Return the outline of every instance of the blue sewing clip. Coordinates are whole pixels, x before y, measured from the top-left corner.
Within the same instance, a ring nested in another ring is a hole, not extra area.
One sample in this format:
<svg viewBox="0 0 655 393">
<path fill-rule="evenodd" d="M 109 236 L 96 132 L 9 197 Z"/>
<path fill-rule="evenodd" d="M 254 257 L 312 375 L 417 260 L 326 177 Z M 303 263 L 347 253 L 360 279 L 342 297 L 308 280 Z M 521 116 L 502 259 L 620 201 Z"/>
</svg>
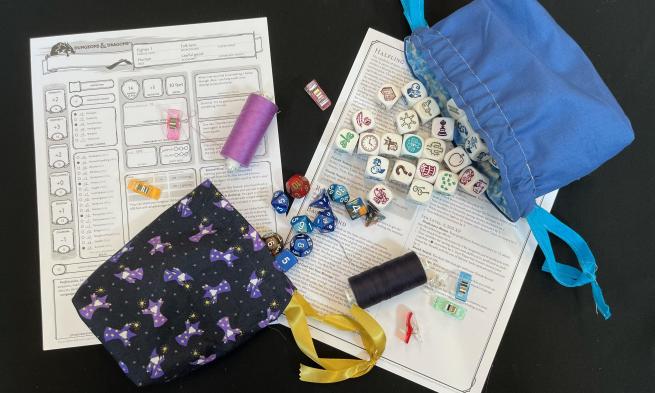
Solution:
<svg viewBox="0 0 655 393">
<path fill-rule="evenodd" d="M 467 301 L 468 294 L 470 287 L 470 285 L 472 278 L 471 274 L 461 271 L 456 284 L 455 294 L 455 298 L 460 301 L 465 302 Z"/>
</svg>

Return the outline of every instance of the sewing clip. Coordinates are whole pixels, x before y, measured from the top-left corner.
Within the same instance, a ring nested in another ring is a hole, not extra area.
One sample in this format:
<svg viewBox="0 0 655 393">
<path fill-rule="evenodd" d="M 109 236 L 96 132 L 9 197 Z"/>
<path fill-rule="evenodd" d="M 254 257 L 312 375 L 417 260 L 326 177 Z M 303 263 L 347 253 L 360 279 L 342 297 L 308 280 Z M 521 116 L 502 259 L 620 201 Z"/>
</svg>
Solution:
<svg viewBox="0 0 655 393">
<path fill-rule="evenodd" d="M 180 136 L 181 122 L 181 112 L 176 109 L 168 109 L 167 112 L 166 122 L 167 140 L 179 140 Z"/>
<path fill-rule="evenodd" d="M 316 80 L 313 80 L 307 84 L 304 89 L 316 104 L 322 111 L 326 110 L 331 104 L 331 100 L 327 96 Z"/>
<path fill-rule="evenodd" d="M 472 278 L 471 274 L 466 272 L 462 271 L 459 275 L 456 286 L 455 294 L 455 298 L 460 301 L 465 302 L 467 301 L 469 291 Z"/>
<path fill-rule="evenodd" d="M 436 298 L 433 304 L 434 308 L 446 314 L 459 320 L 461 320 L 464 318 L 466 311 L 464 308 L 449 301 L 441 297 L 436 297 Z"/>
<path fill-rule="evenodd" d="M 146 182 L 135 179 L 131 179 L 128 184 L 127 188 L 131 191 L 138 194 L 146 197 L 150 199 L 158 200 L 161 194 L 161 190 L 157 187 Z"/>
</svg>

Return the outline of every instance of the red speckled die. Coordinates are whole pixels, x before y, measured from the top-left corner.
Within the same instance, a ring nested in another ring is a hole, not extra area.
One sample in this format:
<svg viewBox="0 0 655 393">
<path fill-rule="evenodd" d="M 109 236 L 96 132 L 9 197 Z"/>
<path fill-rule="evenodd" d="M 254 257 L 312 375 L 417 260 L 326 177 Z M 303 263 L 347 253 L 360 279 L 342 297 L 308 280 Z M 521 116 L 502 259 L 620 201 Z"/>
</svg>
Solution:
<svg viewBox="0 0 655 393">
<path fill-rule="evenodd" d="M 295 199 L 302 198 L 308 194 L 310 190 L 310 184 L 307 178 L 299 174 L 295 174 L 288 179 L 285 184 L 285 187 L 288 194 Z"/>
</svg>

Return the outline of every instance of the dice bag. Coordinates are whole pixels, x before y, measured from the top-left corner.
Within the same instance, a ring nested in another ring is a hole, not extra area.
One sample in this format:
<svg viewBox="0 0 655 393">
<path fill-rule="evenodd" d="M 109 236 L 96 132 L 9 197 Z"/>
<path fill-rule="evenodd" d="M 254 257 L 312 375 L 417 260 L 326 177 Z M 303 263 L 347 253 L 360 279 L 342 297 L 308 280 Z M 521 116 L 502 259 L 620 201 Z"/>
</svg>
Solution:
<svg viewBox="0 0 655 393">
<path fill-rule="evenodd" d="M 559 283 L 566 286 L 591 284 L 598 311 L 606 318 L 611 316 L 595 278 L 596 266 L 594 257 L 585 241 L 574 231 L 535 204 L 535 199 L 584 176 L 618 153 L 634 139 L 630 122 L 582 50 L 536 0 L 475 0 L 429 28 L 424 16 L 423 0 L 400 0 L 413 33 L 405 39 L 406 59 L 413 73 L 438 100 L 443 113 L 449 114 L 446 102 L 451 98 L 466 116 L 456 127 L 464 132 L 476 132 L 486 143 L 498 169 L 486 161 L 473 164 L 491 179 L 486 196 L 512 222 L 525 216 L 545 256 L 543 270 L 550 272 Z M 582 270 L 557 262 L 549 240 L 549 232 L 560 237 L 574 250 Z M 461 143 L 462 134 L 455 132 L 455 143 Z"/>
<path fill-rule="evenodd" d="M 79 288 L 72 300 L 82 319 L 114 358 L 123 372 L 138 386 L 171 380 L 212 362 L 243 344 L 251 337 L 272 323 L 284 312 L 295 339 L 302 351 L 324 369 L 300 366 L 300 380 L 312 382 L 334 382 L 362 375 L 371 369 L 384 350 L 385 338 L 381 327 L 364 311 L 356 306 L 351 309 L 351 315 L 320 315 L 296 292 L 291 282 L 281 270 L 256 231 L 207 179 L 190 193 L 165 211 L 97 269 Z M 370 359 L 322 359 L 315 351 L 306 321 L 307 316 L 318 319 L 337 328 L 359 333 Z"/>
</svg>

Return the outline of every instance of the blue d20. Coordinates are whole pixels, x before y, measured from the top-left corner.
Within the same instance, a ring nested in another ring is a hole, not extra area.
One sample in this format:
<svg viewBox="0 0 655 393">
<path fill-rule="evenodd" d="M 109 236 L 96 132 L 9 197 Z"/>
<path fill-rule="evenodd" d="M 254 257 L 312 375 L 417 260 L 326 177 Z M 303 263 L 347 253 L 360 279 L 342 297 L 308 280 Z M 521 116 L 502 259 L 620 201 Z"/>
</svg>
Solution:
<svg viewBox="0 0 655 393">
<path fill-rule="evenodd" d="M 302 257 L 309 255 L 311 252 L 313 247 L 313 243 L 311 238 L 309 235 L 300 233 L 294 236 L 291 241 L 290 246 L 290 250 L 295 256 Z"/>
<path fill-rule="evenodd" d="M 342 185 L 338 184 L 333 184 L 328 187 L 327 192 L 330 198 L 334 201 L 338 203 L 342 203 L 344 204 L 348 202 L 349 198 L 349 193 L 346 187 Z"/>
<path fill-rule="evenodd" d="M 314 220 L 313 225 L 322 233 L 326 233 L 335 231 L 337 219 L 331 209 L 327 209 L 318 213 Z"/>
<path fill-rule="evenodd" d="M 299 233 L 311 233 L 313 230 L 313 224 L 309 217 L 305 215 L 301 215 L 297 216 L 294 216 L 290 221 L 293 230 Z"/>
<path fill-rule="evenodd" d="M 290 201 L 288 196 L 282 191 L 278 189 L 273 195 L 271 202 L 271 204 L 277 213 L 282 214 L 286 214 L 288 210 L 290 205 Z"/>
<path fill-rule="evenodd" d="M 294 266 L 297 262 L 297 257 L 290 251 L 285 249 L 278 253 L 275 258 L 274 263 L 275 268 L 281 271 L 286 272 Z"/>
<path fill-rule="evenodd" d="M 312 207 L 320 209 L 325 209 L 330 207 L 330 204 L 328 196 L 325 190 L 323 190 L 317 199 L 314 200 L 310 205 L 310 207 Z"/>
</svg>

